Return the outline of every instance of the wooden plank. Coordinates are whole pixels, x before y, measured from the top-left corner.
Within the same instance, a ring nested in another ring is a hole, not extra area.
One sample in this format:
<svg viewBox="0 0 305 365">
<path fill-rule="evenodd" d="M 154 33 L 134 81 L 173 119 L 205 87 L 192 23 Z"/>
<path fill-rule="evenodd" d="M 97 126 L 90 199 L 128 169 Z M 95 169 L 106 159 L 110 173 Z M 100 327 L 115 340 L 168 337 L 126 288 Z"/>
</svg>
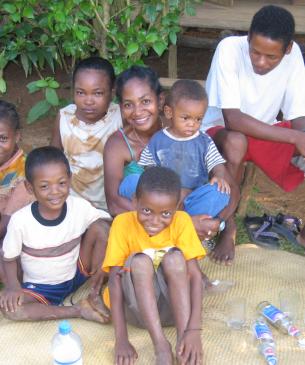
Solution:
<svg viewBox="0 0 305 365">
<path fill-rule="evenodd" d="M 168 74 L 169 78 L 177 78 L 178 73 L 177 68 L 177 46 L 175 45 L 171 45 L 169 46 L 168 61 Z"/>
<path fill-rule="evenodd" d="M 196 5 L 196 16 L 189 16 L 185 15 L 181 18 L 180 25 L 184 27 L 211 29 L 226 29 L 244 31 L 248 31 L 253 16 L 262 6 L 268 4 L 264 1 L 256 1 L 235 0 L 232 8 L 206 2 Z M 275 3 L 278 5 L 282 6 L 291 12 L 295 18 L 296 28 L 296 34 L 305 34 L 305 6 L 295 6 L 288 3 L 288 0 L 284 1 L 270 1 L 269 3 Z"/>
<path fill-rule="evenodd" d="M 174 78 L 166 78 L 162 77 L 158 79 L 161 85 L 164 89 L 170 89 L 175 82 L 180 79 Z M 204 86 L 205 84 L 205 80 L 195 80 Z"/>
</svg>

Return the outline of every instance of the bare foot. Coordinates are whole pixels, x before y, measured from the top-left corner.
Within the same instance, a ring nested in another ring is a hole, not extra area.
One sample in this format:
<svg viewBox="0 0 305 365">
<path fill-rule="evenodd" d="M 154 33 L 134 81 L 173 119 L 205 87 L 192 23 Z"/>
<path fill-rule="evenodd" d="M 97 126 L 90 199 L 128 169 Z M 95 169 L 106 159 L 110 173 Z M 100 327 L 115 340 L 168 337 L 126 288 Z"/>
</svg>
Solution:
<svg viewBox="0 0 305 365">
<path fill-rule="evenodd" d="M 102 299 L 101 295 L 91 294 L 90 293 L 87 299 L 92 308 L 96 311 L 102 316 L 104 317 L 105 321 L 109 322 L 110 320 L 110 312 L 109 310 L 104 303 L 103 299 Z"/>
<path fill-rule="evenodd" d="M 108 321 L 98 312 L 94 310 L 87 299 L 83 299 L 76 304 L 74 305 L 80 307 L 80 312 L 81 318 L 91 321 L 99 322 L 100 323 L 104 324 L 109 322 L 109 319 Z"/>
<path fill-rule="evenodd" d="M 296 239 L 299 244 L 304 247 L 305 247 L 305 240 L 300 234 L 298 235 L 297 235 Z"/>
<path fill-rule="evenodd" d="M 167 344 L 160 346 L 161 347 L 156 346 L 155 350 L 156 358 L 155 365 L 173 365 L 174 363 L 173 356 L 171 348 L 171 346 L 168 341 Z"/>
<path fill-rule="evenodd" d="M 213 286 L 211 282 L 207 276 L 208 275 L 206 275 L 202 272 L 201 271 L 202 278 L 202 282 L 204 291 L 207 290 Z"/>
<path fill-rule="evenodd" d="M 235 223 L 231 223 L 229 227 L 225 227 L 227 228 L 220 234 L 220 238 L 219 241 L 215 247 L 211 252 L 209 255 L 212 260 L 216 263 L 220 264 L 231 265 L 234 259 L 235 253 L 235 242 L 236 228 Z"/>
</svg>

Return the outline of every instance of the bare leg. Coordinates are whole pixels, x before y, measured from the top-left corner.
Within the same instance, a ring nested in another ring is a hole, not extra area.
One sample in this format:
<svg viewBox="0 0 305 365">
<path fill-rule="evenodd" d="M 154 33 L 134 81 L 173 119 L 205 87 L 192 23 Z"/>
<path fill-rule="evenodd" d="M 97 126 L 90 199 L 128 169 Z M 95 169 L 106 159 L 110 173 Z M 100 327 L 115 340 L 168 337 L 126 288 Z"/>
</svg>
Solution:
<svg viewBox="0 0 305 365">
<path fill-rule="evenodd" d="M 47 320 L 69 318 L 82 318 L 87 320 L 94 321 L 101 323 L 105 323 L 104 318 L 96 311 L 91 307 L 89 302 L 85 299 L 72 306 L 60 306 L 46 305 L 39 302 L 34 298 L 29 295 L 24 295 L 24 303 L 19 307 L 17 311 L 13 312 L 9 312 L 2 309 L 3 316 L 9 319 L 17 321 L 28 321 Z"/>
<path fill-rule="evenodd" d="M 298 243 L 304 247 L 305 247 L 305 226 L 304 226 L 300 233 L 297 237 L 297 239 Z"/>
<path fill-rule="evenodd" d="M 139 254 L 133 258 L 131 266 L 132 278 L 134 285 L 138 307 L 145 325 L 149 333 L 152 340 L 156 356 L 156 365 L 173 365 L 171 347 L 165 336 L 161 326 L 159 314 L 155 295 L 154 284 L 153 285 L 154 270 L 151 259 L 147 256 L 143 254 Z"/>
<path fill-rule="evenodd" d="M 238 132 L 230 132 L 226 130 L 220 130 L 215 136 L 214 140 L 221 153 L 222 153 L 227 161 L 226 165 L 229 173 L 236 185 L 233 193 L 233 187 L 231 193 L 237 196 L 236 200 L 239 201 L 239 191 L 238 187 L 241 185 L 244 172 L 244 165 L 243 160 L 246 153 L 248 144 L 246 136 Z M 229 266 L 233 262 L 235 254 L 236 225 L 234 221 L 233 212 L 226 222 L 226 228 L 220 235 L 218 243 L 209 256 L 217 263 L 223 263 Z"/>
<path fill-rule="evenodd" d="M 110 315 L 109 311 L 104 304 L 100 293 L 103 282 L 105 278 L 105 273 L 101 269 L 101 268 L 105 255 L 109 231 L 110 223 L 102 220 L 98 220 L 91 225 L 85 234 L 82 241 L 80 254 L 85 270 L 92 275 L 90 282 L 91 289 L 88 298 L 90 305 L 102 315 L 106 320 L 110 321 Z"/>
<path fill-rule="evenodd" d="M 187 327 L 191 312 L 190 291 L 190 286 L 187 271 L 186 263 L 182 253 L 177 250 L 172 250 L 165 255 L 162 262 L 162 266 L 166 281 L 167 281 L 170 300 L 176 327 L 177 335 L 177 346 L 184 335 L 184 332 Z M 179 358 L 178 354 L 175 355 Z"/>
<path fill-rule="evenodd" d="M 235 253 L 236 224 L 232 215 L 226 222 L 226 227 L 224 231 L 220 233 L 219 241 L 213 250 L 210 254 L 210 256 L 214 262 L 221 264 L 222 263 L 226 265 L 231 265 L 234 259 Z"/>
</svg>

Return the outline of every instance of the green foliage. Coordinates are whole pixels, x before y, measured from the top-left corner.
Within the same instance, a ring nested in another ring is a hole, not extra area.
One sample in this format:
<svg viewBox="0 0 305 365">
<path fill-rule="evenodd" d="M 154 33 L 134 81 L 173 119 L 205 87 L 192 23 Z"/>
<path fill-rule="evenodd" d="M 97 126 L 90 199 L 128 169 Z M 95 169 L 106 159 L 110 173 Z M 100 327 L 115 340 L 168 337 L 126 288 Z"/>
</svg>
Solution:
<svg viewBox="0 0 305 365">
<path fill-rule="evenodd" d="M 143 64 L 143 57 L 147 55 L 150 50 L 154 50 L 160 57 L 169 46 L 177 42 L 177 35 L 180 31 L 179 20 L 183 13 L 194 14 L 194 0 L 58 0 L 54 1 L 46 0 L 0 0 L 0 93 L 6 93 L 6 84 L 2 73 L 9 61 L 20 63 L 27 77 L 35 69 L 42 79 L 41 71 L 47 66 L 54 72 L 56 66 L 60 66 L 69 72 L 77 60 L 96 53 L 110 60 L 117 74 L 133 64 Z M 58 103 L 52 87 L 45 91 L 45 99 L 50 107 Z M 46 102 L 35 106 L 35 115 L 42 114 L 47 108 Z"/>
<path fill-rule="evenodd" d="M 55 112 L 56 108 L 62 106 L 65 102 L 65 100 L 59 98 L 57 94 L 56 89 L 60 86 L 58 82 L 51 77 L 46 78 L 42 79 L 36 81 L 30 82 L 27 86 L 29 93 L 35 93 L 39 91 L 44 94 L 45 98 L 36 103 L 30 110 L 27 117 L 27 122 L 30 124 L 34 122 L 38 119 L 44 116 L 50 112 Z"/>
</svg>

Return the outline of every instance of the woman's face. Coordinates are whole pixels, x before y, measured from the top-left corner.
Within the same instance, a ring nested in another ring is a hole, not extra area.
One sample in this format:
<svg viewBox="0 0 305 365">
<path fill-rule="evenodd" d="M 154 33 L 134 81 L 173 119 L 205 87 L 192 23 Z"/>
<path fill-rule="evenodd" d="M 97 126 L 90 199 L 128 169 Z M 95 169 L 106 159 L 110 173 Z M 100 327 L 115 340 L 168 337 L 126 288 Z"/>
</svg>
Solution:
<svg viewBox="0 0 305 365">
<path fill-rule="evenodd" d="M 144 132 L 149 130 L 158 123 L 159 111 L 159 102 L 158 97 L 146 80 L 134 78 L 127 81 L 122 90 L 122 100 L 120 104 L 122 116 L 123 120 L 134 127 L 136 130 Z"/>
</svg>

